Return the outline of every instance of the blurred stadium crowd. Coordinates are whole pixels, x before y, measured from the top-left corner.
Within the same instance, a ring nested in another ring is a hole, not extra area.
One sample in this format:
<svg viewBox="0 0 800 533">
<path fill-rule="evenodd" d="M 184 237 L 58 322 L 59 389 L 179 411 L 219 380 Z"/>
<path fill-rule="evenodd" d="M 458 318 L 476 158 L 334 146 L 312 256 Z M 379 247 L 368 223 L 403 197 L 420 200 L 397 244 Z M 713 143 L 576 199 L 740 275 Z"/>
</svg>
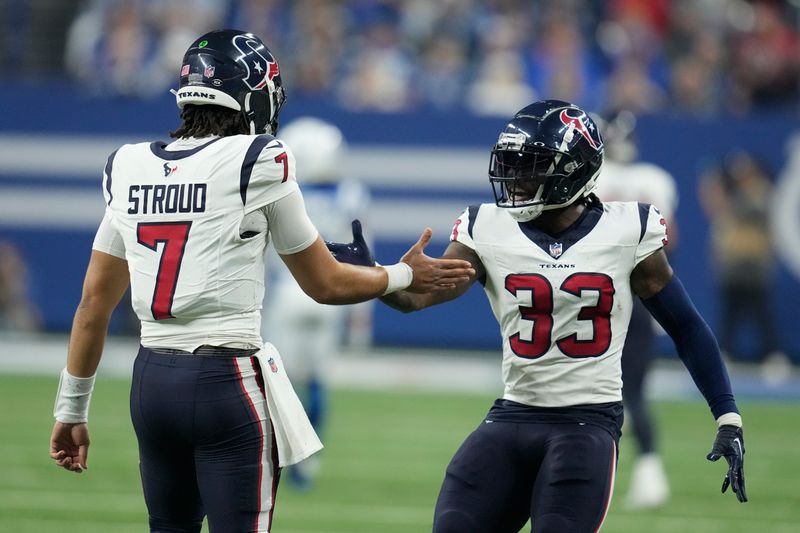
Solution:
<svg viewBox="0 0 800 533">
<path fill-rule="evenodd" d="M 394 112 L 427 108 L 468 110 L 481 115 L 508 115 L 536 98 L 557 96 L 591 109 L 710 114 L 721 112 L 746 113 L 754 108 L 797 106 L 800 89 L 800 0 L 416 0 L 88 0 L 81 4 L 54 0 L 32 0 L 28 2 L 7 1 L 0 61 L 8 77 L 48 77 L 59 71 L 86 85 L 94 94 L 145 97 L 160 94 L 176 83 L 175 65 L 193 36 L 214 27 L 244 28 L 266 37 L 280 62 L 290 94 L 334 100 L 346 109 Z"/>
<path fill-rule="evenodd" d="M 621 110 L 636 117 L 636 134 L 630 134 L 642 160 L 662 167 L 674 177 L 681 200 L 672 235 L 682 243 L 673 258 L 701 310 L 710 317 L 726 352 L 735 360 L 762 360 L 784 352 L 800 363 L 800 343 L 788 334 L 800 272 L 800 239 L 793 230 L 800 201 L 800 136 L 795 132 L 800 104 L 800 0 L 83 0 L 0 0 L 0 94 L 10 105 L 0 125 L 8 150 L 30 145 L 29 157 L 0 157 L 0 331 L 67 330 L 80 284 L 50 284 L 52 267 L 42 249 L 77 239 L 91 240 L 96 222 L 78 228 L 69 201 L 46 224 L 27 214 L 7 215 L 17 198 L 41 203 L 41 190 L 94 204 L 96 171 L 40 162 L 39 136 L 56 145 L 79 130 L 88 146 L 114 133 L 128 135 L 172 127 L 177 111 L 167 89 L 176 87 L 181 56 L 196 35 L 218 27 L 244 28 L 265 37 L 279 61 L 290 101 L 289 112 L 317 114 L 337 124 L 354 147 L 347 171 L 366 182 L 373 199 L 371 231 L 381 252 L 405 251 L 407 239 L 416 238 L 416 216 L 448 230 L 457 204 L 485 201 L 486 142 L 492 142 L 497 122 L 538 98 L 562 98 L 610 118 Z M 472 347 L 495 347 L 496 333 L 473 308 L 486 302 L 478 292 L 469 305 L 399 324 L 390 310 L 376 308 L 371 332 L 377 345 L 409 344 L 406 328 L 418 328 L 413 344 L 452 345 L 432 324 L 457 312 L 476 337 L 457 341 Z M 83 257 L 65 244 L 66 263 L 78 265 Z M 136 328 L 126 317 L 115 330 L 129 332 Z"/>
</svg>

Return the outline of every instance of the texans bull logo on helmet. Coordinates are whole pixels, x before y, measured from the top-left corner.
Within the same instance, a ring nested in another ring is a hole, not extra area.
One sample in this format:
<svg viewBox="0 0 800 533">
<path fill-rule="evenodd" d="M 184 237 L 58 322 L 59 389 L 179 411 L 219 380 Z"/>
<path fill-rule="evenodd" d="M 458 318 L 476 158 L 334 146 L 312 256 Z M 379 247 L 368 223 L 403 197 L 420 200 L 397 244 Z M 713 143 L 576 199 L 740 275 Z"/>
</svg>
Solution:
<svg viewBox="0 0 800 533">
<path fill-rule="evenodd" d="M 582 110 L 578 116 L 571 116 L 569 112 L 572 109 L 563 109 L 560 114 L 559 117 L 562 123 L 567 126 L 573 125 L 575 131 L 576 131 L 586 139 L 593 148 L 598 149 L 599 146 L 592 136 L 584 120 L 588 118 L 586 114 Z M 594 125 L 590 123 L 591 127 L 594 129 Z"/>
<path fill-rule="evenodd" d="M 274 59 L 269 51 L 265 48 L 261 42 L 246 35 L 238 35 L 233 38 L 232 42 L 234 46 L 242 55 L 235 59 L 244 66 L 247 72 L 247 76 L 242 81 L 252 90 L 258 90 L 264 88 L 266 84 L 280 74 L 277 62 Z"/>
</svg>

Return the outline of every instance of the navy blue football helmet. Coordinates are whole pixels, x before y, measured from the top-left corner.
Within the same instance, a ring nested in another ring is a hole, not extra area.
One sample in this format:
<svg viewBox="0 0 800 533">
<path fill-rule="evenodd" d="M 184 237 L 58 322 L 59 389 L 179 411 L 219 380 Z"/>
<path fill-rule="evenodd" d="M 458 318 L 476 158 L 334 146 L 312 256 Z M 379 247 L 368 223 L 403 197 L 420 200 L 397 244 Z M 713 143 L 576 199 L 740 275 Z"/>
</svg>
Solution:
<svg viewBox="0 0 800 533">
<path fill-rule="evenodd" d="M 186 104 L 205 105 L 217 105 L 242 112 L 250 128 L 250 134 L 276 133 L 278 126 L 278 116 L 286 98 L 277 61 L 262 40 L 251 33 L 234 30 L 216 30 L 199 37 L 188 49 L 184 56 L 180 73 L 180 87 L 175 93 L 178 107 L 182 109 Z"/>
<path fill-rule="evenodd" d="M 602 138 L 594 122 L 585 111 L 574 105 L 560 100 L 546 100 L 533 103 L 519 111 L 501 133 L 491 153 L 489 173 L 497 206 L 508 209 L 510 214 L 518 221 L 527 222 L 539 216 L 543 211 L 563 207 L 590 193 L 594 187 L 602 165 L 604 148 Z"/>
</svg>

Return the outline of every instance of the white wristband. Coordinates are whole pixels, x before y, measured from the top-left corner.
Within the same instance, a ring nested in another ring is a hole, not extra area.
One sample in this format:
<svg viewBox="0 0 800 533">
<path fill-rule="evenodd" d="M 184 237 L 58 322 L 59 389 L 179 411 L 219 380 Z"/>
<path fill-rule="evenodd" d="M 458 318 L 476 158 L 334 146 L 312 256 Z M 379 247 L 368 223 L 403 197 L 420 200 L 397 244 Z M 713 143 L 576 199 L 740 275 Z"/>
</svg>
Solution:
<svg viewBox="0 0 800 533">
<path fill-rule="evenodd" d="M 742 428 L 742 420 L 741 416 L 737 413 L 733 412 L 729 412 L 720 416 L 716 421 L 719 427 L 726 425 L 731 425 Z"/>
<path fill-rule="evenodd" d="M 403 262 L 401 262 L 387 266 L 382 266 L 388 274 L 388 283 L 386 288 L 382 295 L 386 295 L 406 288 L 410 285 L 413 279 L 413 270 L 409 265 Z"/>
<path fill-rule="evenodd" d="M 65 423 L 82 423 L 88 421 L 88 416 L 89 406 L 95 378 L 95 376 L 84 378 L 73 376 L 68 373 L 65 367 L 61 373 L 54 409 L 54 416 L 57 421 Z"/>
</svg>

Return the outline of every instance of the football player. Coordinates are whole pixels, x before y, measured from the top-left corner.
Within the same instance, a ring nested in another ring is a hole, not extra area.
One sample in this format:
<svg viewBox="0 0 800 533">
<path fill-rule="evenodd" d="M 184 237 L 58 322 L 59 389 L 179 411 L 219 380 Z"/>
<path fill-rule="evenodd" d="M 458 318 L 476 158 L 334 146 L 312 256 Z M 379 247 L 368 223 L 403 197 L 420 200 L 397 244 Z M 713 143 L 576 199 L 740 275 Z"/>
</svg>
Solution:
<svg viewBox="0 0 800 533">
<path fill-rule="evenodd" d="M 475 280 L 483 285 L 502 332 L 504 392 L 475 431 L 464 442 L 448 466 L 435 509 L 434 533 L 518 532 L 530 517 L 536 533 L 599 531 L 606 515 L 613 490 L 622 417 L 620 360 L 634 296 L 638 297 L 674 340 L 682 360 L 707 401 L 718 427 L 709 461 L 725 457 L 729 465 L 721 491 L 731 486 L 739 501 L 747 501 L 744 484 L 742 423 L 716 340 L 671 269 L 663 249 L 667 242 L 666 224 L 655 206 L 633 202 L 602 202 L 592 193 L 603 162 L 603 141 L 594 122 L 581 108 L 559 100 L 536 101 L 518 112 L 502 132 L 491 153 L 489 175 L 496 203 L 468 207 L 456 222 L 444 257 L 468 260 L 476 270 L 469 282 L 435 294 L 419 295 L 399 290 L 381 300 L 406 313 L 460 297 Z M 328 245 L 339 261 L 360 262 L 370 256 L 357 231 L 353 243 Z"/>
<path fill-rule="evenodd" d="M 285 96 L 277 61 L 262 41 L 251 33 L 222 29 L 201 36 L 184 55 L 176 97 L 182 120 L 171 141 L 124 145 L 108 158 L 102 181 L 107 210 L 96 236 L 81 299 L 74 318 L 67 359 L 56 397 L 50 455 L 58 466 L 77 473 L 87 469 L 89 403 L 111 313 L 130 283 L 133 306 L 141 322 L 141 345 L 134 366 L 130 403 L 131 415 L 139 446 L 141 475 L 151 531 L 199 532 L 205 515 L 211 531 L 235 533 L 270 530 L 280 468 L 308 457 L 322 447 L 287 378 L 278 352 L 260 337 L 260 312 L 264 291 L 264 253 L 270 239 L 302 289 L 317 302 L 332 304 L 356 303 L 401 289 L 413 291 L 447 290 L 471 274 L 470 264 L 463 260 L 433 260 L 422 253 L 431 235 L 429 228 L 400 263 L 381 268 L 343 265 L 333 259 L 307 215 L 295 178 L 295 158 L 286 143 L 274 137 Z"/>
<path fill-rule="evenodd" d="M 270 296 L 266 299 L 262 335 L 267 338 L 281 351 L 289 376 L 294 384 L 303 388 L 302 400 L 312 426 L 319 434 L 325 422 L 327 409 L 326 364 L 336 358 L 349 330 L 358 335 L 363 333 L 362 327 L 369 326 L 371 310 L 369 302 L 351 307 L 320 305 L 305 294 L 287 269 L 276 263 L 270 278 Z M 351 219 L 363 219 L 369 203 L 369 192 L 361 182 L 344 176 L 344 161 L 348 146 L 339 128 L 318 118 L 308 116 L 299 118 L 281 128 L 281 139 L 291 146 L 297 160 L 299 183 L 310 218 L 316 227 L 323 228 L 326 239 L 345 240 L 349 236 Z M 317 454 L 289 468 L 287 477 L 298 489 L 305 490 L 310 488 L 319 467 Z M 271 252 L 268 256 L 268 266 L 279 261 Z"/>
<path fill-rule="evenodd" d="M 669 486 L 665 469 L 657 448 L 654 422 L 645 397 L 645 382 L 652 364 L 656 332 L 651 315 L 638 298 L 634 298 L 629 325 L 621 358 L 622 377 L 624 385 L 622 391 L 626 417 L 631 425 L 639 453 L 633 466 L 631 480 L 624 504 L 630 509 L 647 509 L 661 506 L 669 500 Z M 651 163 L 636 160 L 638 151 L 634 139 L 636 117 L 629 111 L 623 110 L 596 121 L 603 132 L 605 161 L 594 193 L 603 201 L 633 201 L 657 205 L 670 230 L 669 240 L 665 250 L 668 254 L 675 248 L 676 225 L 674 215 L 679 200 L 674 178 L 665 170 Z"/>
</svg>

